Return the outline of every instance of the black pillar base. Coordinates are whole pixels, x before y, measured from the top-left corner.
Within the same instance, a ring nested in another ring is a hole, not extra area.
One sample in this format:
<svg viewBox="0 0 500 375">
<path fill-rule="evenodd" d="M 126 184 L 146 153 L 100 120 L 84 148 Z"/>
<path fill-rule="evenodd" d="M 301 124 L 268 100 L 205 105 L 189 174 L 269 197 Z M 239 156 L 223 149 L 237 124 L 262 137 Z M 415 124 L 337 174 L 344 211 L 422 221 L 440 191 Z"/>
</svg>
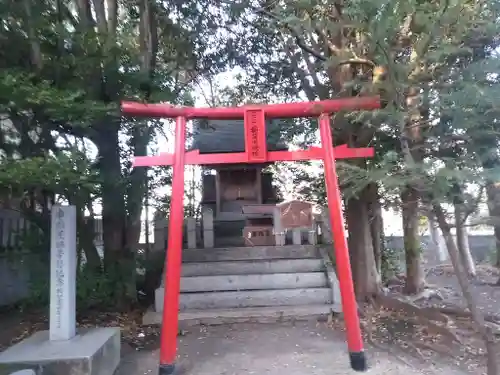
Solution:
<svg viewBox="0 0 500 375">
<path fill-rule="evenodd" d="M 366 371 L 368 367 L 365 352 L 350 352 L 349 354 L 351 367 L 353 370 L 361 372 Z"/>
<path fill-rule="evenodd" d="M 159 375 L 170 375 L 174 374 L 175 370 L 175 364 L 160 364 L 159 367 Z"/>
</svg>

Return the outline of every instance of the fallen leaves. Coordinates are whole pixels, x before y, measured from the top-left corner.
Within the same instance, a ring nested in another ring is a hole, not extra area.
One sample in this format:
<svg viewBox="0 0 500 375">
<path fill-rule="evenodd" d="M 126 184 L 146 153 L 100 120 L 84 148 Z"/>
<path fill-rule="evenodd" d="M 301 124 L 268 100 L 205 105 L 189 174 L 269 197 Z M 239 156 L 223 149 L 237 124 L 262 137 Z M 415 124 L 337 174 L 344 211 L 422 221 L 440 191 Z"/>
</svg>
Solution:
<svg viewBox="0 0 500 375">
<path fill-rule="evenodd" d="M 78 317 L 78 326 L 81 328 L 106 327 L 120 327 L 121 330 L 122 342 L 128 345 L 135 350 L 147 350 L 158 347 L 159 343 L 160 328 L 156 326 L 142 326 L 142 320 L 143 310 L 133 310 L 133 311 L 122 313 L 109 312 L 105 313 L 95 312 L 86 314 Z"/>
<path fill-rule="evenodd" d="M 112 327 L 120 327 L 121 330 L 122 342 L 134 350 L 147 350 L 159 347 L 160 327 L 154 326 L 141 326 L 143 310 L 134 310 L 126 313 L 92 311 L 82 314 L 77 317 L 77 324 L 78 328 Z M 10 346 L 25 339 L 35 332 L 48 329 L 48 318 L 47 314 L 39 312 L 35 313 L 11 313 L 0 315 L 0 331 L 2 334 L 0 337 L 0 351 L 4 350 Z"/>
<path fill-rule="evenodd" d="M 423 361 L 436 361 L 444 357 L 453 359 L 456 365 L 467 370 L 482 368 L 486 363 L 484 343 L 475 330 L 469 312 L 457 306 L 418 306 L 401 295 L 391 296 L 382 295 L 378 297 L 370 304 L 365 306 L 361 314 L 361 324 L 366 342 L 376 348 L 388 352 L 403 362 L 407 362 L 403 353 L 408 354 Z M 494 316 L 487 316 L 488 324 L 494 333 L 500 334 L 500 319 Z M 343 322 L 338 319 L 331 319 L 328 324 L 335 329 L 343 328 Z"/>
</svg>

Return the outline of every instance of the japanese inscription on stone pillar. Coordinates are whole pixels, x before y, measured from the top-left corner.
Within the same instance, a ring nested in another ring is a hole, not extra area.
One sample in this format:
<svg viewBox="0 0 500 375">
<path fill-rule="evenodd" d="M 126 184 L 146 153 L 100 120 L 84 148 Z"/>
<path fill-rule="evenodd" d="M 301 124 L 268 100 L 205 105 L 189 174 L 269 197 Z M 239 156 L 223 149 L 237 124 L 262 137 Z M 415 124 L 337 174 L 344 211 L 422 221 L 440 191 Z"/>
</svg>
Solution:
<svg viewBox="0 0 500 375">
<path fill-rule="evenodd" d="M 50 301 L 50 340 L 68 340 L 75 336 L 76 324 L 76 210 L 74 206 L 52 206 L 51 229 Z"/>
</svg>

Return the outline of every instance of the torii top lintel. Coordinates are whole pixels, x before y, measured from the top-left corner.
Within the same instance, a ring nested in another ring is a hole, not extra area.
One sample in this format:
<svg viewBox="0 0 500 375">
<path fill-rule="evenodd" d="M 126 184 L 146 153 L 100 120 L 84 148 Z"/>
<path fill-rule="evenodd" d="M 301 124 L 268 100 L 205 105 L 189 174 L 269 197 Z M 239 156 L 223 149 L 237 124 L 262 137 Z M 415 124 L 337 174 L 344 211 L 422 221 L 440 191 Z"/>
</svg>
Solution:
<svg viewBox="0 0 500 375">
<path fill-rule="evenodd" d="M 283 161 L 314 160 L 323 158 L 323 149 L 318 147 L 312 147 L 306 150 L 294 151 L 267 151 L 265 122 L 265 118 L 284 118 L 317 117 L 344 110 L 371 110 L 380 108 L 380 97 L 354 97 L 319 101 L 262 105 L 251 105 L 236 107 L 206 108 L 178 107 L 167 104 L 148 104 L 133 102 L 122 102 L 122 111 L 125 115 L 166 118 L 175 118 L 185 126 L 185 120 L 198 118 L 223 120 L 244 119 L 245 153 L 207 154 L 201 154 L 196 150 L 187 152 L 184 159 L 184 164 L 210 165 L 208 164 L 261 163 Z M 174 165 L 174 155 L 163 153 L 157 156 L 136 156 L 133 163 L 135 167 L 143 166 Z M 373 148 L 348 148 L 345 144 L 335 148 L 335 158 L 348 158 L 371 157 L 375 154 Z"/>
<path fill-rule="evenodd" d="M 264 111 L 265 118 L 287 118 L 316 117 L 322 114 L 337 112 L 344 110 L 372 110 L 380 108 L 380 100 L 378 96 L 373 97 L 359 97 L 335 99 L 309 102 L 303 102 L 261 105 L 260 104 L 235 107 L 203 108 L 185 107 L 172 106 L 171 104 L 148 104 L 133 102 L 122 102 L 121 108 L 123 113 L 128 115 L 135 116 L 169 118 L 184 117 L 188 119 L 202 118 L 209 119 L 243 119 L 246 111 L 250 109 L 254 110 L 258 109 Z"/>
</svg>

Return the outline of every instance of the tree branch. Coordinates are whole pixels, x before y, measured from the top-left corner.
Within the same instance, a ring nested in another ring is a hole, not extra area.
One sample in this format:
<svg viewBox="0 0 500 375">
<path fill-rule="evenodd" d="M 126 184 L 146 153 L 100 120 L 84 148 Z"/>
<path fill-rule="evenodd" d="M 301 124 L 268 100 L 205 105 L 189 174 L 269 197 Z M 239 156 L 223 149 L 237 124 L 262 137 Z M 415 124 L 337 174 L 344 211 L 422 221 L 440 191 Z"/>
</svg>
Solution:
<svg viewBox="0 0 500 375">
<path fill-rule="evenodd" d="M 300 68 L 297 57 L 293 53 L 290 47 L 290 43 L 286 43 L 285 51 L 291 65 L 293 69 L 297 74 L 300 80 L 302 88 L 308 99 L 311 101 L 315 100 L 317 98 L 317 94 L 318 88 L 311 85 L 307 78 L 306 74 L 302 68 Z M 316 87 L 316 82 L 319 82 L 318 78 L 315 76 L 316 72 L 312 72 L 311 75 Z"/>
<path fill-rule="evenodd" d="M 144 75 L 144 81 L 141 87 L 145 94 L 145 100 L 148 100 L 152 90 L 151 85 L 156 65 L 156 58 L 158 47 L 157 23 L 153 9 L 152 0 L 141 0 L 140 21 L 140 38 L 141 58 L 142 60 L 141 65 L 141 69 Z"/>
<path fill-rule="evenodd" d="M 275 14 L 265 9 L 251 6 L 252 10 L 257 13 L 265 16 L 272 19 L 278 23 L 284 26 L 291 34 L 294 39 L 296 44 L 304 51 L 322 61 L 327 61 L 327 58 L 322 54 L 311 47 L 307 45 L 300 35 L 301 33 L 288 23 L 284 22 Z"/>
<path fill-rule="evenodd" d="M 93 27 L 95 23 L 92 14 L 90 3 L 86 0 L 77 0 L 76 3 L 78 12 L 79 22 L 85 31 L 87 31 L 92 27 Z"/>
<path fill-rule="evenodd" d="M 108 30 L 107 25 L 106 15 L 105 8 L 104 0 L 93 0 L 94 9 L 96 17 L 97 25 L 97 27 L 100 33 L 104 36 L 106 35 Z"/>
<path fill-rule="evenodd" d="M 35 28 L 33 24 L 32 4 L 31 0 L 24 0 L 23 2 L 25 13 L 25 20 L 27 28 L 28 39 L 31 47 L 30 51 L 32 63 L 38 72 L 43 68 L 43 63 L 41 49 L 40 44 L 37 37 Z"/>
<path fill-rule="evenodd" d="M 477 196 L 475 198 L 472 202 L 472 203 L 467 205 L 463 212 L 463 216 L 461 220 L 461 225 L 464 225 L 470 215 L 472 215 L 477 209 L 482 200 L 484 194 L 485 186 L 481 186 Z"/>
<path fill-rule="evenodd" d="M 117 0 L 106 0 L 108 15 L 108 21 L 107 19 L 108 27 L 107 25 L 108 31 L 108 41 L 111 46 L 115 41 L 116 39 L 116 34 L 118 14 L 118 5 Z"/>
</svg>

